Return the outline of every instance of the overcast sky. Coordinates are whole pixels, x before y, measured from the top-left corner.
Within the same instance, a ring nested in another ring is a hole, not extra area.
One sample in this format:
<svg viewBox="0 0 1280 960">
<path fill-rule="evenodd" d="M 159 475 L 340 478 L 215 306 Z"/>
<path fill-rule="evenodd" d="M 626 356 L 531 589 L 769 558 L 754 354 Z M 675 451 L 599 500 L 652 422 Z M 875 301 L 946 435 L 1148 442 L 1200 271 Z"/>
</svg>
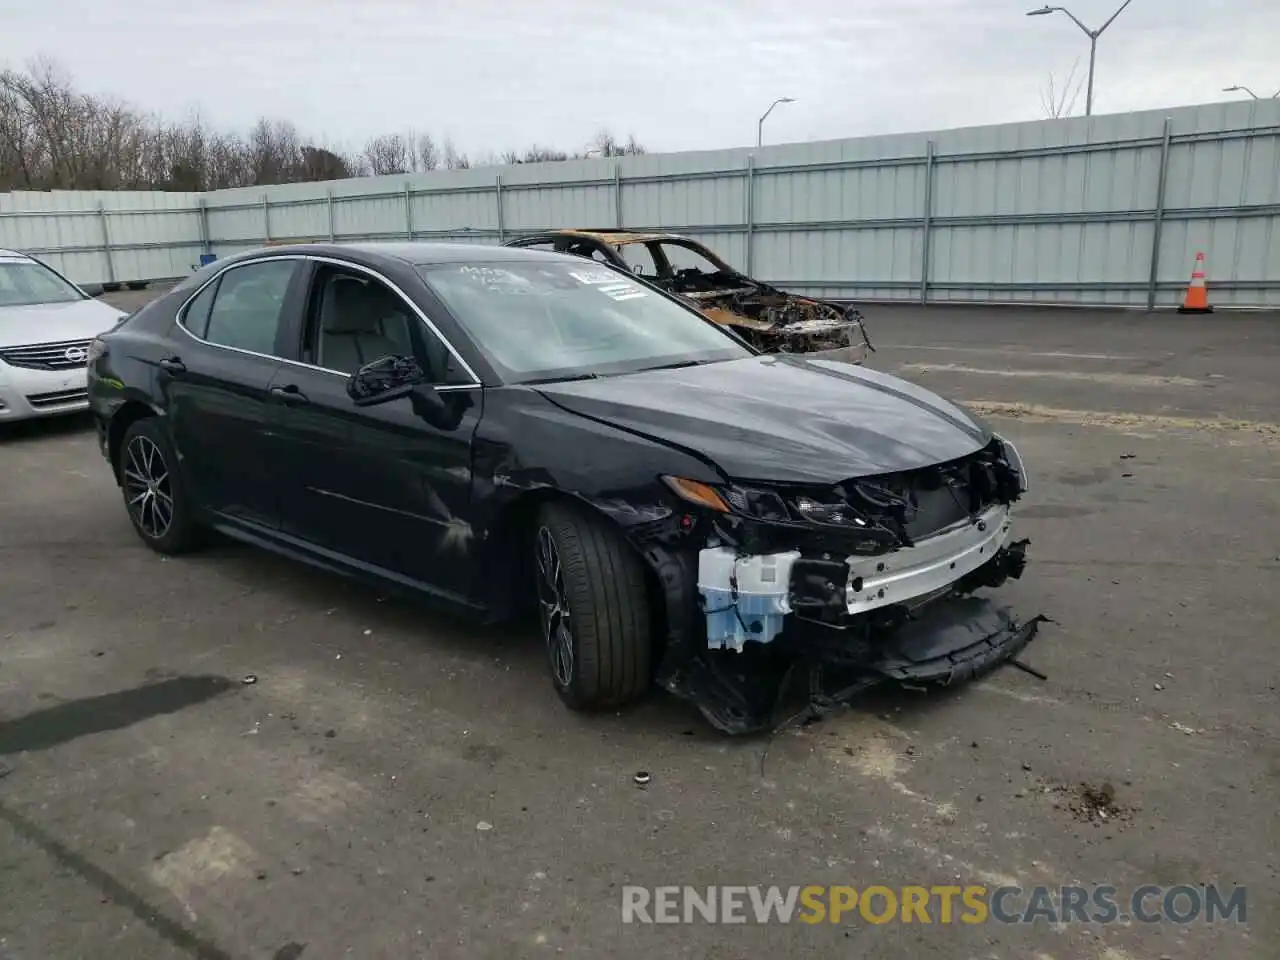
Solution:
<svg viewBox="0 0 1280 960">
<path fill-rule="evenodd" d="M 245 128 L 262 113 L 293 120 L 307 136 L 351 148 L 375 132 L 415 130 L 451 136 L 460 147 L 475 153 L 539 143 L 580 150 L 601 126 L 661 151 L 736 146 L 755 141 L 756 119 L 775 97 L 792 96 L 799 102 L 778 107 L 765 125 L 766 142 L 814 140 L 1040 118 L 1040 91 L 1051 70 L 1063 80 L 1078 59 L 1077 78 L 1088 68 L 1088 38 L 1063 14 L 1027 18 L 1032 0 L 383 0 L 0 0 L 0 64 L 22 68 L 36 53 L 53 57 L 88 91 L 110 94 L 177 119 L 197 108 L 218 126 Z M 1238 98 L 1220 89 L 1240 82 L 1269 97 L 1280 85 L 1280 0 L 1134 0 L 1100 39 L 1094 112 L 1115 112 Z M 1072 11 L 1091 28 L 1109 17 L 1120 0 L 1069 0 Z"/>
</svg>

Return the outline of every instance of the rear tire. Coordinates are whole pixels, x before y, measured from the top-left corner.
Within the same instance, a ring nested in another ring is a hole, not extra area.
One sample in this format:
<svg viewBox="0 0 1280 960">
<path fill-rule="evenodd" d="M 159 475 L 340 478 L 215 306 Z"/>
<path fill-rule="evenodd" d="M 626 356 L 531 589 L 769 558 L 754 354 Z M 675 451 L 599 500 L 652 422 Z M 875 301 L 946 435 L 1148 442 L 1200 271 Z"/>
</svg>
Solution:
<svg viewBox="0 0 1280 960">
<path fill-rule="evenodd" d="M 178 465 L 176 453 L 160 422 L 153 417 L 136 421 L 127 428 L 120 444 L 118 474 L 127 512 L 138 536 L 154 551 L 168 555 L 183 553 L 199 545 L 201 537 Z"/>
<path fill-rule="evenodd" d="M 533 541 L 533 571 L 537 582 L 540 619 L 553 683 L 562 700 L 572 709 L 583 711 L 620 706 L 641 697 L 651 682 L 652 636 L 648 593 L 641 559 L 623 539 L 618 530 L 601 519 L 560 503 L 544 506 L 535 525 Z"/>
</svg>

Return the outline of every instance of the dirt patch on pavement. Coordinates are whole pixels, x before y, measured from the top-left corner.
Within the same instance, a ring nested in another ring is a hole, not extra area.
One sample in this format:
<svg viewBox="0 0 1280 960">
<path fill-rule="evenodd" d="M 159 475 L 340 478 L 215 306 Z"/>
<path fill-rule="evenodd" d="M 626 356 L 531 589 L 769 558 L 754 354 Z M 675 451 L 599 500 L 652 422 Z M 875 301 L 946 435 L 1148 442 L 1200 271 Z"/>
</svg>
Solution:
<svg viewBox="0 0 1280 960">
<path fill-rule="evenodd" d="M 1099 426 L 1125 431 L 1146 429 L 1202 432 L 1207 431 L 1230 432 L 1263 443 L 1280 445 L 1280 424 L 1263 421 L 1249 421 L 1220 417 L 1200 418 L 1131 413 L 1061 409 L 1028 404 L 986 400 L 964 401 L 967 407 L 980 415 L 1003 417 L 1041 423 L 1072 423 L 1087 426 Z"/>
</svg>

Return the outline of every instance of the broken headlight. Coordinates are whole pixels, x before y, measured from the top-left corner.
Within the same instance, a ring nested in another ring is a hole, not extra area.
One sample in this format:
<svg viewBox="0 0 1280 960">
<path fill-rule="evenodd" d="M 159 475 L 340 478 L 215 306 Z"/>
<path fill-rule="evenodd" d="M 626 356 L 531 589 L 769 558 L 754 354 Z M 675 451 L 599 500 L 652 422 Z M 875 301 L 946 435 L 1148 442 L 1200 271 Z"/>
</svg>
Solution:
<svg viewBox="0 0 1280 960">
<path fill-rule="evenodd" d="M 792 519 L 785 503 L 781 496 L 774 491 L 735 487 L 730 487 L 723 491 L 724 498 L 735 511 L 754 518 L 769 521 L 786 522 Z"/>
<path fill-rule="evenodd" d="M 798 494 L 784 494 L 773 490 L 731 485 L 715 486 L 682 478 L 663 476 L 663 480 L 669 488 L 687 502 L 723 513 L 730 513 L 765 522 L 832 528 L 860 535 L 851 542 L 851 552 L 861 554 L 875 554 L 892 547 L 894 541 L 880 525 L 869 522 L 856 508 L 843 501 L 829 502 Z"/>
<path fill-rule="evenodd" d="M 773 491 L 733 486 L 716 486 L 684 478 L 663 475 L 662 479 L 670 489 L 685 501 L 723 513 L 735 513 L 764 521 L 787 522 L 793 520 L 783 499 Z"/>
<path fill-rule="evenodd" d="M 868 522 L 846 503 L 824 503 L 806 496 L 795 496 L 791 502 L 795 513 L 807 521 L 824 525 L 843 527 L 865 528 Z"/>
<path fill-rule="evenodd" d="M 1000 445 L 1004 457 L 1008 464 L 1016 473 L 1019 479 L 1020 493 L 1026 493 L 1029 489 L 1029 481 L 1023 461 L 1018 451 L 1012 442 L 1002 436 L 998 435 L 996 437 Z"/>
</svg>

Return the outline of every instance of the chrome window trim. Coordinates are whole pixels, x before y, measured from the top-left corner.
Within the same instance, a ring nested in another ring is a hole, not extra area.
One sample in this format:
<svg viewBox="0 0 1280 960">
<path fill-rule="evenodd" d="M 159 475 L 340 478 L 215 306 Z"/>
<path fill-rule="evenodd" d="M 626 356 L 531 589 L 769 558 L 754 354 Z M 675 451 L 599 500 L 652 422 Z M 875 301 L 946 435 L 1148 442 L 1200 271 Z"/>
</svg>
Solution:
<svg viewBox="0 0 1280 960">
<path fill-rule="evenodd" d="M 391 280 L 372 268 L 336 258 L 310 254 L 280 254 L 255 257 L 231 264 L 217 272 L 192 292 L 175 313 L 175 325 L 190 338 L 206 346 L 270 360 L 288 365 L 325 373 L 347 380 L 351 374 L 312 364 L 213 342 L 198 336 L 188 329 L 184 323 L 186 312 L 193 301 L 209 286 L 231 271 L 246 266 L 281 260 L 299 260 L 323 263 L 361 272 L 384 284 L 411 309 L 423 325 L 438 339 L 472 379 L 471 384 L 452 384 L 432 385 L 435 392 L 448 392 L 480 388 L 484 385 L 472 368 L 424 312 Z"/>
</svg>

